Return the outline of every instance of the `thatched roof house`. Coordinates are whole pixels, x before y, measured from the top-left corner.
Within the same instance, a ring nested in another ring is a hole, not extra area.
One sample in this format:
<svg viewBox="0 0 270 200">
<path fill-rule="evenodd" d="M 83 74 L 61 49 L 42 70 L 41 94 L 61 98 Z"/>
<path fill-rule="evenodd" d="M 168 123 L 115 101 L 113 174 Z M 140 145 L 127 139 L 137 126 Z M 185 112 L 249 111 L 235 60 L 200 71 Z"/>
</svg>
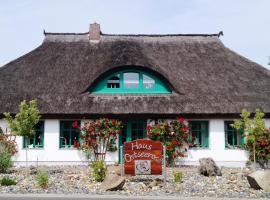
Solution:
<svg viewBox="0 0 270 200">
<path fill-rule="evenodd" d="M 18 103 L 24 99 L 38 99 L 40 109 L 42 114 L 50 115 L 67 114 L 91 115 L 102 114 L 181 114 L 216 114 L 238 114 L 244 107 L 252 111 L 260 107 L 265 113 L 270 113 L 270 74 L 268 70 L 226 48 L 219 38 L 219 34 L 177 35 L 117 35 L 100 33 L 97 40 L 90 42 L 89 33 L 45 33 L 45 38 L 43 42 L 38 48 L 0 68 L 0 114 L 7 111 L 17 113 Z M 124 69 L 128 66 L 133 66 L 138 69 L 142 68 L 153 73 L 166 83 L 173 92 L 169 95 L 139 95 L 135 94 L 125 95 L 107 95 L 91 94 L 91 89 L 105 76 L 117 68 Z"/>
<path fill-rule="evenodd" d="M 20 163 L 25 161 L 24 148 L 34 148 L 29 154 L 30 161 L 34 162 L 38 161 L 49 164 L 62 162 L 69 163 L 79 163 L 84 159 L 75 151 L 67 151 L 74 146 L 74 141 L 79 139 L 79 134 L 71 126 L 73 120 L 93 119 L 102 116 L 121 118 L 125 123 L 125 127 L 119 137 L 117 147 L 128 141 L 146 137 L 146 124 L 158 123 L 159 119 L 168 120 L 180 115 L 190 119 L 191 131 L 201 149 L 189 151 L 189 156 L 184 162 L 191 163 L 197 162 L 200 157 L 212 157 L 220 164 L 230 166 L 243 166 L 248 157 L 244 150 L 239 150 L 243 145 L 243 135 L 230 126 L 231 121 L 238 116 L 244 107 L 253 113 L 259 107 L 269 119 L 270 113 L 270 71 L 225 47 L 219 38 L 222 33 L 216 34 L 186 34 L 164 35 L 127 35 L 105 34 L 101 32 L 99 24 L 92 24 L 88 33 L 52 33 L 44 32 L 46 38 L 38 48 L 0 68 L 0 126 L 5 129 L 7 125 L 2 118 L 4 112 L 17 113 L 20 101 L 37 99 L 42 116 L 42 120 L 35 129 L 34 137 L 30 142 L 16 138 L 20 149 L 16 161 Z M 105 160 L 113 162 L 118 161 L 118 152 L 109 155 Z M 265 121 L 270 127 L 270 119 Z"/>
</svg>

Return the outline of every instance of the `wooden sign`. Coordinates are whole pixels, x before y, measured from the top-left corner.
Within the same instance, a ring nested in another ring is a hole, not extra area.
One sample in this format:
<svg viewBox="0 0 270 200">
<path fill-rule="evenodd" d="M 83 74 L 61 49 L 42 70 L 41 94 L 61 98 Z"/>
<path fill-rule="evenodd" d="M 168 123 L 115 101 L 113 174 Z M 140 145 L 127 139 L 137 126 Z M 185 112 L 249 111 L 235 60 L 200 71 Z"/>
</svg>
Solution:
<svg viewBox="0 0 270 200">
<path fill-rule="evenodd" d="M 134 141 L 124 143 L 124 168 L 125 174 L 136 175 L 162 175 L 162 144 L 161 142 L 157 142 L 150 140 L 139 139 Z"/>
</svg>

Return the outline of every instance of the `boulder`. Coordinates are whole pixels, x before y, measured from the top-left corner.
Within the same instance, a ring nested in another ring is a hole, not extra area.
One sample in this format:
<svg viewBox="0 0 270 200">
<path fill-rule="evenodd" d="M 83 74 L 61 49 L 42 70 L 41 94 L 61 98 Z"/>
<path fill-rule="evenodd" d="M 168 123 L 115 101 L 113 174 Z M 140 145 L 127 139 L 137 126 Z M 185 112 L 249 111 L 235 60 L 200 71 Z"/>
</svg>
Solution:
<svg viewBox="0 0 270 200">
<path fill-rule="evenodd" d="M 270 191 L 270 170 L 259 170 L 252 173 L 247 176 L 247 179 L 251 187 L 255 189 L 262 189 L 266 191 Z"/>
<path fill-rule="evenodd" d="M 199 160 L 200 165 L 199 168 L 199 173 L 205 176 L 221 176 L 222 174 L 220 169 L 216 164 L 212 158 L 202 158 L 200 159 Z"/>
<path fill-rule="evenodd" d="M 111 191 L 122 190 L 125 183 L 125 178 L 120 176 L 116 174 L 108 174 L 100 186 L 101 189 L 107 191 Z"/>
</svg>

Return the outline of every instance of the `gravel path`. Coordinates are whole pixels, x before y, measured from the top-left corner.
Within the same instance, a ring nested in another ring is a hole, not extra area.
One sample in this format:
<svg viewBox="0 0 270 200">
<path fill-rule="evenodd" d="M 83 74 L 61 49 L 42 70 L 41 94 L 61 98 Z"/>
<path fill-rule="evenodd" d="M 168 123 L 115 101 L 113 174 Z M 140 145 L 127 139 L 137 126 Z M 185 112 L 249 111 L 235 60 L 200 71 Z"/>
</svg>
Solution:
<svg viewBox="0 0 270 200">
<path fill-rule="evenodd" d="M 10 173 L 4 174 L 0 174 L 0 180 L 5 176 L 12 178 L 18 182 L 18 184 L 13 186 L 0 186 L 0 193 L 11 193 L 15 194 L 36 193 L 65 194 L 94 194 L 119 195 L 152 196 L 165 195 L 187 197 L 201 197 L 246 198 L 270 198 L 270 192 L 265 192 L 262 190 L 255 190 L 249 187 L 246 177 L 246 175 L 252 171 L 247 169 L 233 168 L 222 168 L 222 177 L 205 177 L 197 173 L 197 167 L 168 168 L 169 175 L 167 183 L 165 185 L 162 180 L 153 181 L 150 177 L 128 177 L 122 191 L 109 191 L 105 192 L 100 189 L 100 183 L 95 182 L 90 175 L 90 169 L 86 166 L 56 166 L 52 167 L 39 167 L 44 168 L 50 172 L 49 189 L 41 189 L 37 184 L 35 177 L 36 168 L 32 168 L 31 170 L 24 168 L 13 168 Z M 174 183 L 172 172 L 175 171 L 183 171 L 183 179 L 182 183 Z M 110 171 L 119 171 L 119 169 L 114 167 L 110 167 Z M 158 177 L 152 177 L 155 179 Z"/>
</svg>

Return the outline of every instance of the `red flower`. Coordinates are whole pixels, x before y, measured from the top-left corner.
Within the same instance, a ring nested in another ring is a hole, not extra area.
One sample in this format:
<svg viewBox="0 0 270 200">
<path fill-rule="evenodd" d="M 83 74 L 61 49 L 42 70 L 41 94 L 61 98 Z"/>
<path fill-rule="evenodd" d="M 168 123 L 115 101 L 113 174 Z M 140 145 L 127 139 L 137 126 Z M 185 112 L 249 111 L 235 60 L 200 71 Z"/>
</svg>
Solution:
<svg viewBox="0 0 270 200">
<path fill-rule="evenodd" d="M 181 152 L 180 152 L 177 154 L 181 157 L 185 157 L 185 155 Z"/>
<path fill-rule="evenodd" d="M 74 128 L 78 128 L 78 122 L 76 121 L 72 123 L 72 127 Z"/>
<path fill-rule="evenodd" d="M 176 120 L 180 123 L 183 123 L 184 122 L 184 118 L 179 118 Z"/>
<path fill-rule="evenodd" d="M 80 144 L 76 141 L 78 140 L 74 140 L 74 142 L 73 146 L 76 148 L 80 148 Z"/>
</svg>

